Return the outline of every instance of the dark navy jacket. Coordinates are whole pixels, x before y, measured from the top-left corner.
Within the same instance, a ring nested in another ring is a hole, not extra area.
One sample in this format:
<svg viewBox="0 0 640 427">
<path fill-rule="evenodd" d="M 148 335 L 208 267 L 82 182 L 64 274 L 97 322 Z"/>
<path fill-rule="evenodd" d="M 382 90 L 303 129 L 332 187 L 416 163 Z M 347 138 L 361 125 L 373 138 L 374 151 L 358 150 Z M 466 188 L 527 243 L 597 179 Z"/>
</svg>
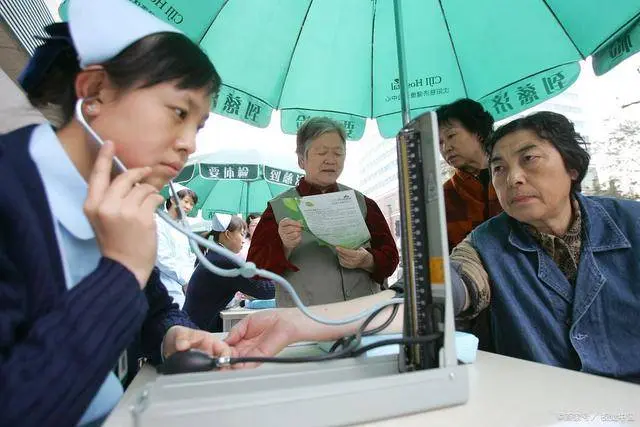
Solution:
<svg viewBox="0 0 640 427">
<path fill-rule="evenodd" d="M 139 334 L 145 355 L 157 361 L 162 340 L 168 328 L 175 325 L 194 326 L 171 300 L 159 279 L 157 271 L 153 272 L 143 293 L 133 274 L 118 262 L 105 258 L 101 260 L 97 269 L 71 290 L 67 289 L 52 217 L 39 173 L 29 154 L 31 126 L 0 136 L 0 426 L 75 426 L 109 372 L 116 364 L 119 356 Z"/>
<path fill-rule="evenodd" d="M 640 202 L 598 197 L 587 197 L 577 194 L 582 216 L 582 245 L 575 287 L 570 283 L 553 260 L 518 222 L 504 214 L 495 217 L 477 228 L 471 233 L 472 243 L 478 252 L 491 279 L 491 303 L 492 331 L 496 351 L 501 354 L 533 361 L 636 382 L 640 381 Z"/>
<path fill-rule="evenodd" d="M 222 321 L 219 313 L 225 308 L 236 292 L 240 292 L 258 299 L 272 299 L 276 296 L 273 282 L 268 280 L 240 277 L 222 277 L 210 272 L 200 264 L 196 268 L 188 284 L 185 304 L 183 310 L 187 312 L 189 316 L 200 328 L 213 332 L 222 332 Z M 236 264 L 224 257 L 210 250 L 206 256 L 208 260 L 218 267 L 226 269 L 238 268 Z"/>
</svg>

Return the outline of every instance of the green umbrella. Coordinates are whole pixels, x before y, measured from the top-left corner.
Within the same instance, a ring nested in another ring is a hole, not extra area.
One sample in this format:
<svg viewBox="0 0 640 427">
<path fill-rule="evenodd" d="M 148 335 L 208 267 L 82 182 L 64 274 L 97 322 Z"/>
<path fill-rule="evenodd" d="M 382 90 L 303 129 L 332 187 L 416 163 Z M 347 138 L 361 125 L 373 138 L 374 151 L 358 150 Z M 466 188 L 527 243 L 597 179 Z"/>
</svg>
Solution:
<svg viewBox="0 0 640 427">
<path fill-rule="evenodd" d="M 173 181 L 196 191 L 198 201 L 190 216 L 195 216 L 197 211 L 201 211 L 203 219 L 208 220 L 216 212 L 235 214 L 241 214 L 243 218 L 252 213 L 261 213 L 266 209 L 268 201 L 283 192 L 295 186 L 303 175 L 303 172 L 292 164 L 275 157 L 269 158 L 253 150 L 225 150 L 193 158 Z M 162 194 L 169 196 L 166 187 Z"/>
<path fill-rule="evenodd" d="M 410 109 L 411 117 L 464 96 L 479 100 L 498 120 L 517 113 L 561 93 L 578 78 L 579 60 L 593 54 L 595 71 L 601 75 L 640 49 L 640 0 L 398 0 L 403 19 L 399 33 L 404 42 L 397 44 L 394 0 L 132 0 L 136 4 L 175 26 L 201 45 L 214 62 L 224 81 L 215 112 L 260 127 L 268 126 L 274 109 L 281 109 L 281 127 L 285 133 L 294 133 L 305 118 L 317 115 L 330 116 L 343 122 L 351 139 L 359 139 L 363 134 L 366 118 L 375 118 L 383 137 L 393 137 L 402 125 L 402 109 Z M 399 71 L 398 50 L 406 60 L 406 80 Z M 401 105 L 400 79 L 405 81 L 406 101 Z"/>
</svg>

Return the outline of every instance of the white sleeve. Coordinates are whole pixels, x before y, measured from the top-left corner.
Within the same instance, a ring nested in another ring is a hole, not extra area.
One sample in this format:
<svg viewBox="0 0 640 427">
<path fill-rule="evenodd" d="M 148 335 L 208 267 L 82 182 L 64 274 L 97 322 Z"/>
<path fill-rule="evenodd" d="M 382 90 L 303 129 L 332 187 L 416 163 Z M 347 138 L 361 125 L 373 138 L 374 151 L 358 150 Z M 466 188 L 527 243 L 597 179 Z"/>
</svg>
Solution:
<svg viewBox="0 0 640 427">
<path fill-rule="evenodd" d="M 189 282 L 191 276 L 195 268 L 195 255 L 191 251 L 189 246 L 188 239 L 185 238 L 184 245 L 181 245 L 180 250 L 182 252 L 178 258 L 181 265 L 179 270 L 181 277 L 185 284 Z"/>
<path fill-rule="evenodd" d="M 180 273 L 179 259 L 176 255 L 176 243 L 171 235 L 169 226 L 160 218 L 156 217 L 158 243 L 156 265 L 162 273 L 170 277 L 182 285 L 186 284 Z"/>
</svg>

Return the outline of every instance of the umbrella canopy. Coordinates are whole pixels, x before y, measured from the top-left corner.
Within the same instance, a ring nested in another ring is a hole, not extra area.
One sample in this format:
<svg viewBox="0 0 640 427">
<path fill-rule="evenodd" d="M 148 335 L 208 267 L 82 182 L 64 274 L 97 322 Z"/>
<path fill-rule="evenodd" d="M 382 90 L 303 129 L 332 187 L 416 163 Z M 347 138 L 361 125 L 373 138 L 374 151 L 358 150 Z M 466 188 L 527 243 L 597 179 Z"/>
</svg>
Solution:
<svg viewBox="0 0 640 427">
<path fill-rule="evenodd" d="M 193 158 L 173 181 L 194 190 L 198 197 L 198 202 L 192 212 L 192 216 L 197 215 L 208 221 L 215 212 L 239 214 L 244 218 L 251 213 L 261 213 L 266 209 L 268 201 L 297 184 L 304 174 L 293 162 L 288 162 L 274 156 L 268 157 L 254 150 L 225 150 Z M 163 192 L 168 195 L 166 188 Z"/>
<path fill-rule="evenodd" d="M 135 0 L 134 3 L 175 26 L 201 45 L 211 58 L 221 75 L 224 84 L 213 111 L 255 126 L 267 127 L 274 109 L 281 109 L 282 131 L 293 134 L 306 118 L 319 115 L 332 117 L 344 123 L 350 139 L 359 139 L 363 134 L 366 118 L 375 118 L 382 136 L 393 137 L 402 125 L 396 33 L 392 0 Z M 406 59 L 406 87 L 412 117 L 465 96 L 478 100 L 499 120 L 531 107 L 562 92 L 578 78 L 580 59 L 594 54 L 594 70 L 601 75 L 640 49 L 640 0 L 473 0 L 404 0 L 399 2 L 403 17 L 404 55 Z"/>
</svg>

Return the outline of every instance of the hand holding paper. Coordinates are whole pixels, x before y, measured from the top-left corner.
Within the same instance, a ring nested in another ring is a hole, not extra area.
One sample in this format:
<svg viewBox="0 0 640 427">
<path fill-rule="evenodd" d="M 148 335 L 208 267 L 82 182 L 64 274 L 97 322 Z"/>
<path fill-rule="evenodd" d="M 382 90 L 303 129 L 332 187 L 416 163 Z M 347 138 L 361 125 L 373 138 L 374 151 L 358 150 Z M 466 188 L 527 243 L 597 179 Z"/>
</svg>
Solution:
<svg viewBox="0 0 640 427">
<path fill-rule="evenodd" d="M 361 248 L 353 250 L 340 247 L 336 247 L 336 250 L 340 264 L 342 267 L 350 269 L 355 269 L 359 268 L 372 273 L 375 266 L 374 259 L 372 254 L 364 248 Z"/>
<path fill-rule="evenodd" d="M 300 243 L 302 238 L 302 234 L 303 226 L 299 221 L 295 221 L 289 218 L 285 218 L 280 221 L 278 228 L 278 232 L 281 239 L 284 247 L 290 251 L 296 248 Z"/>
<path fill-rule="evenodd" d="M 370 240 L 371 237 L 358 203 L 354 190 L 348 190 L 339 192 L 296 198 L 283 199 L 283 204 L 293 218 L 302 220 L 306 229 L 324 244 L 351 249 L 357 249 Z"/>
</svg>

